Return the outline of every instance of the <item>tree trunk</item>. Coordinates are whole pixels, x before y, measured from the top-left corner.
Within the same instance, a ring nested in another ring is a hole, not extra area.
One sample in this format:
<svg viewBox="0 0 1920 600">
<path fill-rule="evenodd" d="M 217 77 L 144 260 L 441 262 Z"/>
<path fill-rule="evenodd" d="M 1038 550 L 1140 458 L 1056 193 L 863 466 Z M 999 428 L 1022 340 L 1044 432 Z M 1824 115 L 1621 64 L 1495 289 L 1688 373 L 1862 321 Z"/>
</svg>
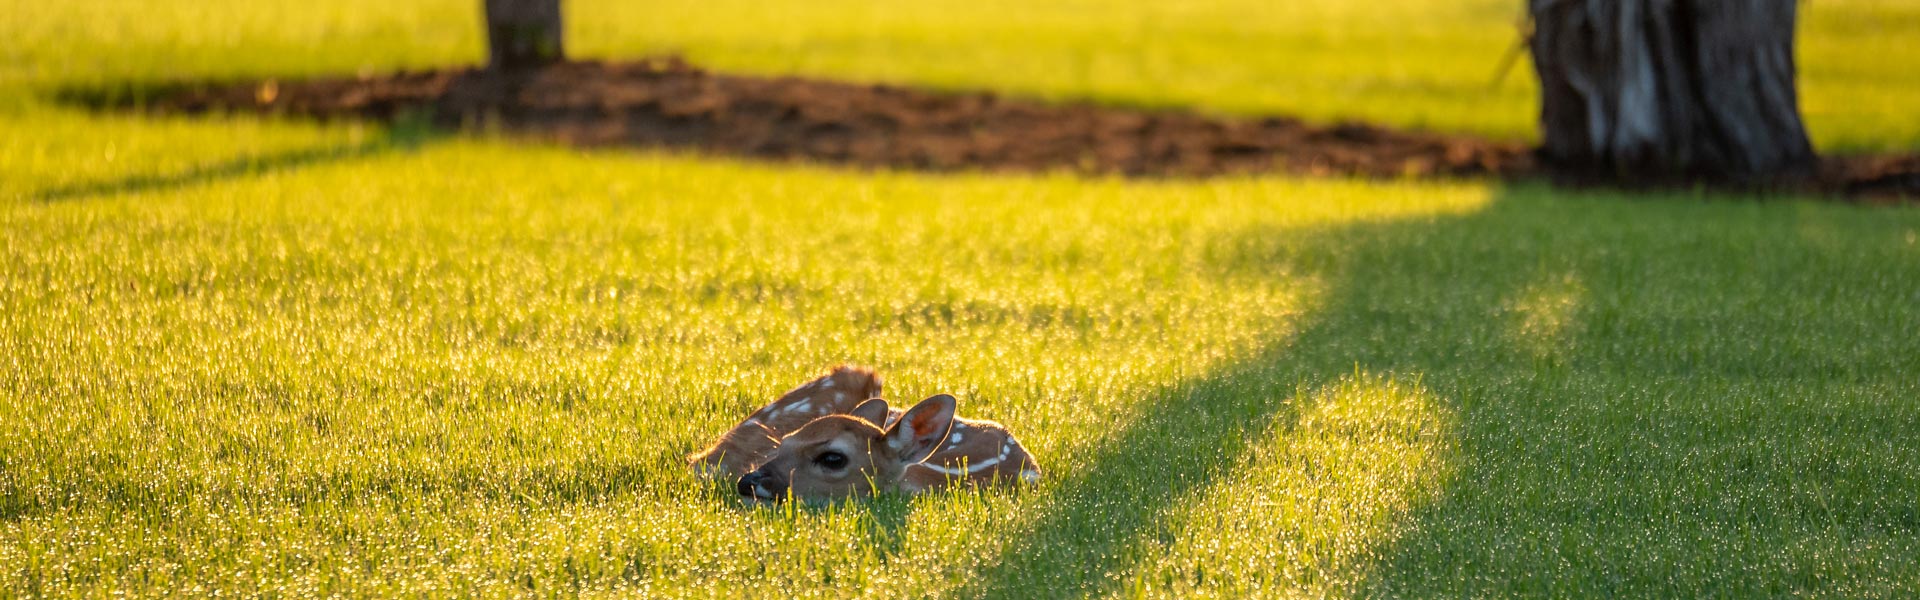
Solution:
<svg viewBox="0 0 1920 600">
<path fill-rule="evenodd" d="M 483 0 L 490 54 L 488 68 L 495 70 L 514 70 L 541 66 L 557 62 L 564 58 L 560 0 Z"/>
<path fill-rule="evenodd" d="M 1542 92 L 1543 159 L 1558 167 L 1619 178 L 1696 177 L 1755 183 L 1806 173 L 1815 163 L 1798 109 L 1793 48 L 1796 0 L 1528 0 L 1535 29 L 1530 44 Z"/>
</svg>

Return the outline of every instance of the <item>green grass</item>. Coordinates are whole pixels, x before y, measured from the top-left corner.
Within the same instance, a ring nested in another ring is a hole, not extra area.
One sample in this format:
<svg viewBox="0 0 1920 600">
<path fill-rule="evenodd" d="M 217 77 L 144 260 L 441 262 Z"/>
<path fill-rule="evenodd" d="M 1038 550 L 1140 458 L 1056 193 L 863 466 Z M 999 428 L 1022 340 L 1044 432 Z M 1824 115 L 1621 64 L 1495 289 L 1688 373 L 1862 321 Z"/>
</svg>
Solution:
<svg viewBox="0 0 1920 600">
<path fill-rule="evenodd" d="M 1763 596 L 1912 597 L 1920 586 L 1920 309 L 1920 211 L 1779 201 L 1573 193 L 1530 185 L 1249 178 L 1183 182 L 854 172 L 636 152 L 589 152 L 344 124 L 88 115 L 44 100 L 58 86 L 132 80 L 336 72 L 469 61 L 479 54 L 468 4 L 241 3 L 144 15 L 106 2 L 8 3 L 0 18 L 0 288 L 0 594 L 559 595 L 874 597 L 1302 595 L 1640 597 Z M 1409 1 L 1398 8 L 1264 9 L 1273 19 L 1232 18 L 1246 7 L 1189 4 L 1177 20 L 1140 5 L 1004 8 L 1012 28 L 985 36 L 995 5 L 659 6 L 657 19 L 584 4 L 574 19 L 580 52 L 605 56 L 675 46 L 711 64 L 1220 110 L 1367 117 L 1499 133 L 1525 129 L 1524 89 L 1452 105 L 1435 89 L 1474 84 L 1500 50 L 1504 8 Z M 1051 473 L 1023 493 L 963 493 L 752 511 L 682 470 L 679 458 L 782 390 L 844 360 L 881 366 L 895 399 L 954 392 L 965 414 L 1007 422 Z M 1914 76 L 1867 60 L 1818 62 L 1819 48 L 1894 46 L 1906 5 L 1833 2 L 1810 4 L 1806 56 L 1810 118 L 1824 143 L 1911 148 L 1920 125 L 1887 116 L 1914 98 Z M 1322 33 L 1244 64 L 1224 59 L 1297 30 Z M 1818 116 L 1813 98 L 1848 89 L 1864 99 Z M 1366 90 L 1398 73 L 1454 83 Z M 1451 14 L 1403 37 L 1358 22 L 1416 23 Z M 1356 89 L 1344 97 L 1294 96 L 1289 89 Z M 1410 55 L 1378 53 L 1383 38 L 1410 45 Z"/>
</svg>

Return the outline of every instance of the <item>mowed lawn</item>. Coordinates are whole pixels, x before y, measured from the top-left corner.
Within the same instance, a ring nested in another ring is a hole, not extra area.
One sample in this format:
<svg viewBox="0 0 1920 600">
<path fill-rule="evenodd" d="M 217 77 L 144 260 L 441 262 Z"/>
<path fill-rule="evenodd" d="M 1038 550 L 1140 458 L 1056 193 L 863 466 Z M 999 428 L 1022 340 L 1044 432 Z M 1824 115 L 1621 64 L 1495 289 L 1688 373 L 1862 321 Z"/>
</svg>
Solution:
<svg viewBox="0 0 1920 600">
<path fill-rule="evenodd" d="M 164 80 L 337 73 L 474 62 L 480 52 L 474 3 L 212 2 L 157 9 L 116 2 L 0 3 L 0 595 L 539 595 L 817 597 L 1345 596 L 1915 597 L 1920 578 L 1920 211 L 1778 199 L 1577 193 L 1528 184 L 1347 181 L 1274 177 L 1152 182 L 1069 177 L 877 173 L 645 152 L 575 150 L 372 125 L 91 114 L 49 100 L 61 88 Z M 1486 86 L 1511 40 L 1517 3 L 1405 0 L 1362 7 L 1270 7 L 1263 3 L 701 3 L 570 4 L 578 54 L 623 57 L 675 48 L 709 65 L 1229 113 L 1289 113 L 1525 137 L 1532 117 L 1525 62 L 1495 89 Z M 953 392 L 966 415 L 1005 421 L 1049 471 L 1033 488 L 754 511 L 682 469 L 681 457 L 779 393 L 843 361 L 879 366 L 896 401 Z M 1809 125 L 1823 149 L 1920 147 L 1919 8 L 1906 2 L 1805 3 L 1802 54 Z"/>
</svg>

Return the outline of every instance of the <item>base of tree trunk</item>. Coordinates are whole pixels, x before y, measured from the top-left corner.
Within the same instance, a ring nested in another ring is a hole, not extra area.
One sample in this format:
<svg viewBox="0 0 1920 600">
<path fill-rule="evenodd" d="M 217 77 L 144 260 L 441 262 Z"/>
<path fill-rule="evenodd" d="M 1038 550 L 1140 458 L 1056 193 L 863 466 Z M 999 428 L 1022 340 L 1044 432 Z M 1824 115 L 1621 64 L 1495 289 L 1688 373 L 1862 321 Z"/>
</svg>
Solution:
<svg viewBox="0 0 1920 600">
<path fill-rule="evenodd" d="M 1798 111 L 1793 49 L 1796 0 L 1529 0 L 1535 29 L 1530 45 L 1542 88 L 1542 159 L 1555 167 L 1623 179 L 1688 177 L 1755 183 L 1804 176 L 1816 164 Z"/>
<path fill-rule="evenodd" d="M 494 70 L 517 70 L 537 67 L 556 63 L 564 59 L 560 0 L 483 0 L 490 54 L 488 66 Z"/>
</svg>

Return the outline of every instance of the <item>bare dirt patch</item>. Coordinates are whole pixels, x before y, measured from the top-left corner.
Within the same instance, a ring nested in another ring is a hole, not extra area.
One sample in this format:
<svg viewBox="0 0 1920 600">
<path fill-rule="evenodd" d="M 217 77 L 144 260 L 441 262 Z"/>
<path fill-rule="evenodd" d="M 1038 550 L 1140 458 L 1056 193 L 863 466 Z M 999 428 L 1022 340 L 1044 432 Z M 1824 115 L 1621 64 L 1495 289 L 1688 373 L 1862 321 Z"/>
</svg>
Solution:
<svg viewBox="0 0 1920 600">
<path fill-rule="evenodd" d="M 493 130 L 580 145 L 684 148 L 714 154 L 916 170 L 1057 171 L 1156 177 L 1191 177 L 1272 172 L 1381 178 L 1432 177 L 1548 177 L 1574 183 L 1596 179 L 1543 166 L 1525 144 L 1356 124 L 1316 125 L 1289 118 L 1223 119 L 1185 112 L 1146 110 L 1084 104 L 1057 105 L 1004 98 L 989 93 L 940 93 L 883 85 L 862 85 L 788 77 L 752 77 L 711 73 L 670 57 L 622 63 L 574 62 L 510 74 L 468 69 L 347 78 L 177 86 L 141 101 L 149 111 L 187 113 L 244 111 L 309 117 L 389 120 L 417 112 L 448 128 Z M 1920 156 L 1826 157 L 1816 173 L 1776 186 L 1816 194 L 1883 199 L 1920 198 Z"/>
</svg>

